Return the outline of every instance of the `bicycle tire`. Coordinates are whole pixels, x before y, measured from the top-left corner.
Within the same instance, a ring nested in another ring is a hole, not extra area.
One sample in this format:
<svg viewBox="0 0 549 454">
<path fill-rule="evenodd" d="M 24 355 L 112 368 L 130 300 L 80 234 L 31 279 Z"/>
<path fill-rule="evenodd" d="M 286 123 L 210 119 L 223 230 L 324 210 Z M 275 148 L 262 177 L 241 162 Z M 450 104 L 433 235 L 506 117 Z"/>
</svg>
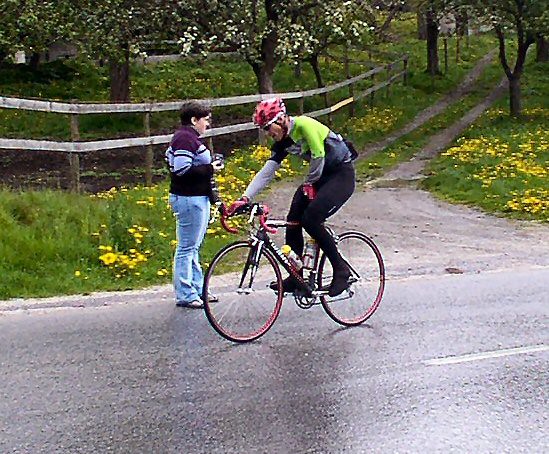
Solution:
<svg viewBox="0 0 549 454">
<path fill-rule="evenodd" d="M 347 326 L 355 326 L 361 324 L 372 316 L 379 306 L 383 295 L 385 284 L 385 269 L 381 253 L 372 239 L 359 231 L 348 231 L 338 236 L 338 248 L 351 267 L 352 271 L 351 280 L 358 279 L 352 283 L 350 289 L 353 293 L 345 292 L 341 295 L 333 298 L 326 296 L 321 296 L 321 304 L 328 315 L 337 323 Z M 331 280 L 331 264 L 324 253 L 319 261 L 318 284 L 320 288 L 329 284 Z"/>
<path fill-rule="evenodd" d="M 273 281 L 277 282 L 279 291 L 282 287 L 282 277 L 279 265 L 271 252 L 265 249 L 261 251 L 253 279 L 248 287 L 242 288 L 242 282 L 250 283 L 251 271 L 255 269 L 252 265 L 252 254 L 255 249 L 253 245 L 247 241 L 237 241 L 226 246 L 217 253 L 209 266 L 204 279 L 203 299 L 205 311 L 208 321 L 218 334 L 231 341 L 241 343 L 252 341 L 262 336 L 271 328 L 279 314 L 283 299 L 283 292 L 270 289 L 269 284 Z"/>
</svg>

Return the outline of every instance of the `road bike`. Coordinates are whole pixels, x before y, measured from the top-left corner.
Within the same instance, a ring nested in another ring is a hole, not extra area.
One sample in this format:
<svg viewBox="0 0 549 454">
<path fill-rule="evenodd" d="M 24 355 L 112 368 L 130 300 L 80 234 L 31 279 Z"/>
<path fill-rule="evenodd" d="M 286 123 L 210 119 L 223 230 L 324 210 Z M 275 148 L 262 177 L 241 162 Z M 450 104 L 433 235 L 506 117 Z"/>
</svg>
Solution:
<svg viewBox="0 0 549 454">
<path fill-rule="evenodd" d="M 279 248 L 269 235 L 294 224 L 284 220 L 268 219 L 269 209 L 267 205 L 256 203 L 240 208 L 233 216 L 248 215 L 249 239 L 236 241 L 222 248 L 213 258 L 205 274 L 203 296 L 205 311 L 210 324 L 223 337 L 234 342 L 249 342 L 261 337 L 272 327 L 280 312 L 284 296 L 281 269 L 285 270 L 297 280 L 298 288 L 292 294 L 298 308 L 307 309 L 320 304 L 333 320 L 345 326 L 359 325 L 372 316 L 381 302 L 385 283 L 385 273 L 382 255 L 373 240 L 359 231 L 348 231 L 338 234 L 326 226 L 334 238 L 340 253 L 350 269 L 349 288 L 341 294 L 332 298 L 328 296 L 327 288 L 332 278 L 331 263 L 316 244 L 316 253 L 308 268 L 298 269 Z M 222 228 L 232 233 L 237 233 L 238 229 L 227 224 L 228 215 L 222 214 L 221 219 Z"/>
</svg>

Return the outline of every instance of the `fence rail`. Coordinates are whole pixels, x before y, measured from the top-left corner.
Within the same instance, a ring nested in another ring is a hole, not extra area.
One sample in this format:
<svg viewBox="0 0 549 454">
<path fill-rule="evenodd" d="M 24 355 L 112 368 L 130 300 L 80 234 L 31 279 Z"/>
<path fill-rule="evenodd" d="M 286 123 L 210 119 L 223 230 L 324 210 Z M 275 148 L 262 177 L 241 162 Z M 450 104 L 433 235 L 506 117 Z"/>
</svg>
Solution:
<svg viewBox="0 0 549 454">
<path fill-rule="evenodd" d="M 177 101 L 154 103 L 70 103 L 16 98 L 0 96 L 0 108 L 6 108 L 64 114 L 75 114 L 79 115 L 90 114 L 159 112 L 166 111 L 178 111 L 183 101 Z M 291 99 L 304 98 L 326 93 L 358 82 L 366 78 L 370 77 L 403 60 L 404 57 L 386 65 L 380 66 L 347 80 L 325 87 L 298 92 L 292 92 L 276 94 L 261 94 L 199 100 L 212 107 L 223 107 L 258 102 L 268 97 L 278 96 L 284 99 Z"/>
<path fill-rule="evenodd" d="M 147 184 L 151 183 L 152 176 L 152 145 L 168 144 L 173 134 L 150 136 L 150 113 L 179 110 L 183 101 L 153 103 L 71 103 L 28 99 L 0 96 L 0 108 L 26 110 L 70 115 L 72 141 L 64 142 L 44 140 L 0 138 L 0 149 L 16 149 L 70 153 L 69 161 L 71 165 L 72 189 L 79 190 L 79 165 L 78 154 L 94 151 L 144 146 L 147 150 L 147 161 L 151 167 L 146 173 Z M 198 100 L 212 107 L 222 107 L 254 103 L 270 97 L 277 96 L 283 99 L 300 99 L 302 108 L 304 99 L 316 95 L 326 95 L 331 92 L 348 86 L 350 96 L 326 108 L 306 113 L 306 115 L 313 117 L 329 115 L 347 105 L 352 105 L 356 101 L 385 87 L 389 90 L 389 86 L 400 77 L 406 84 L 408 55 L 404 55 L 389 63 L 378 66 L 358 75 L 328 86 L 304 91 L 270 94 L 260 94 Z M 92 141 L 80 141 L 78 115 L 103 114 L 116 114 L 118 113 L 144 113 L 144 131 L 147 136 L 141 137 Z M 202 137 L 210 139 L 217 136 L 256 129 L 252 122 L 238 124 L 209 129 Z M 388 79 L 359 93 L 355 93 L 354 85 L 364 79 L 371 78 L 386 70 Z M 392 69 L 402 61 L 403 70 L 391 76 Z"/>
</svg>

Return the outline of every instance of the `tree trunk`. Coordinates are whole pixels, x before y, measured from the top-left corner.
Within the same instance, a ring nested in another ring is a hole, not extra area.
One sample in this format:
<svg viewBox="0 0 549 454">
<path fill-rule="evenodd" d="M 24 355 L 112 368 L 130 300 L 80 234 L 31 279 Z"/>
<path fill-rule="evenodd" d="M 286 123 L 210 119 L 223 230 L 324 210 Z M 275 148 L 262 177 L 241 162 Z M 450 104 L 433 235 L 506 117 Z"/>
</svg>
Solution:
<svg viewBox="0 0 549 454">
<path fill-rule="evenodd" d="M 318 59 L 318 55 L 312 55 L 308 60 L 314 72 L 317 83 L 317 88 L 321 88 L 325 86 L 320 69 L 320 67 Z M 325 94 L 323 95 L 324 99 L 325 107 L 328 107 L 329 103 L 328 102 L 328 98 L 327 93 L 323 93 Z"/>
<path fill-rule="evenodd" d="M 32 53 L 28 64 L 32 71 L 36 71 L 38 68 L 40 60 L 40 54 L 35 52 L 33 53 Z"/>
<path fill-rule="evenodd" d="M 438 50 L 438 41 L 439 31 L 438 24 L 436 20 L 436 13 L 431 9 L 429 9 L 426 14 L 427 43 L 427 72 L 432 75 L 440 74 Z"/>
<path fill-rule="evenodd" d="M 425 12 L 421 10 L 418 10 L 417 15 L 417 35 L 419 40 L 426 40 L 427 38 L 427 32 L 426 23 Z"/>
<path fill-rule="evenodd" d="M 398 6 L 392 5 L 392 6 L 384 22 L 375 32 L 378 38 L 382 41 L 385 39 L 385 34 L 389 28 L 392 21 L 398 14 L 400 11 L 400 7 Z"/>
<path fill-rule="evenodd" d="M 517 118 L 521 115 L 521 83 L 520 76 L 513 76 L 509 79 L 510 109 L 510 115 Z"/>
<path fill-rule="evenodd" d="M 547 39 L 546 39 L 542 36 L 537 36 L 536 43 L 536 61 L 539 62 L 547 62 L 549 59 L 549 43 Z"/>
<path fill-rule="evenodd" d="M 462 36 L 468 35 L 468 20 L 469 22 L 468 13 L 464 12 L 460 14 L 456 14 L 456 32 L 457 36 L 464 37 Z"/>
<path fill-rule="evenodd" d="M 294 63 L 294 77 L 299 78 L 302 76 L 302 65 L 301 61 L 298 61 Z"/>
<path fill-rule="evenodd" d="M 308 60 L 314 72 L 318 88 L 321 88 L 325 86 L 323 81 L 318 59 L 318 55 L 312 55 Z"/>
<path fill-rule="evenodd" d="M 129 50 L 126 50 L 123 62 L 121 62 L 114 60 L 109 62 L 110 74 L 110 98 L 111 102 L 130 102 L 130 80 L 129 57 Z"/>
<path fill-rule="evenodd" d="M 263 94 L 269 93 L 273 93 L 274 91 L 272 78 L 274 69 L 270 69 L 263 64 L 252 64 L 252 67 L 257 79 L 259 92 Z"/>
<path fill-rule="evenodd" d="M 262 60 L 259 62 L 249 61 L 257 78 L 259 91 L 261 93 L 274 93 L 272 78 L 278 61 L 275 54 L 278 38 L 276 30 L 273 30 L 264 37 L 261 44 L 261 52 Z"/>
</svg>

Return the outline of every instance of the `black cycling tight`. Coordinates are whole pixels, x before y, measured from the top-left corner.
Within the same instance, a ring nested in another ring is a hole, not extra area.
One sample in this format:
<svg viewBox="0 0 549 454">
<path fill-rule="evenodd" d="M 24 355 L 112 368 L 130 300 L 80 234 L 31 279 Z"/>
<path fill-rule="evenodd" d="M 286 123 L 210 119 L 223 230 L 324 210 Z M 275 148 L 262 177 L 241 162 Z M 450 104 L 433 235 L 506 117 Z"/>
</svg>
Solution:
<svg viewBox="0 0 549 454">
<path fill-rule="evenodd" d="M 323 224 L 325 220 L 339 210 L 350 197 L 355 190 L 355 175 L 353 163 L 345 163 L 340 166 L 337 171 L 323 177 L 314 185 L 317 190 L 316 198 L 311 201 L 303 194 L 302 185 L 296 190 L 286 220 L 298 223 L 302 226 L 287 227 L 286 234 L 286 243 L 299 255 L 303 254 L 304 241 L 301 227 L 303 227 L 310 236 L 315 239 L 330 261 L 334 269 L 339 268 L 341 264 L 341 258 L 337 250 L 336 244 Z"/>
</svg>

